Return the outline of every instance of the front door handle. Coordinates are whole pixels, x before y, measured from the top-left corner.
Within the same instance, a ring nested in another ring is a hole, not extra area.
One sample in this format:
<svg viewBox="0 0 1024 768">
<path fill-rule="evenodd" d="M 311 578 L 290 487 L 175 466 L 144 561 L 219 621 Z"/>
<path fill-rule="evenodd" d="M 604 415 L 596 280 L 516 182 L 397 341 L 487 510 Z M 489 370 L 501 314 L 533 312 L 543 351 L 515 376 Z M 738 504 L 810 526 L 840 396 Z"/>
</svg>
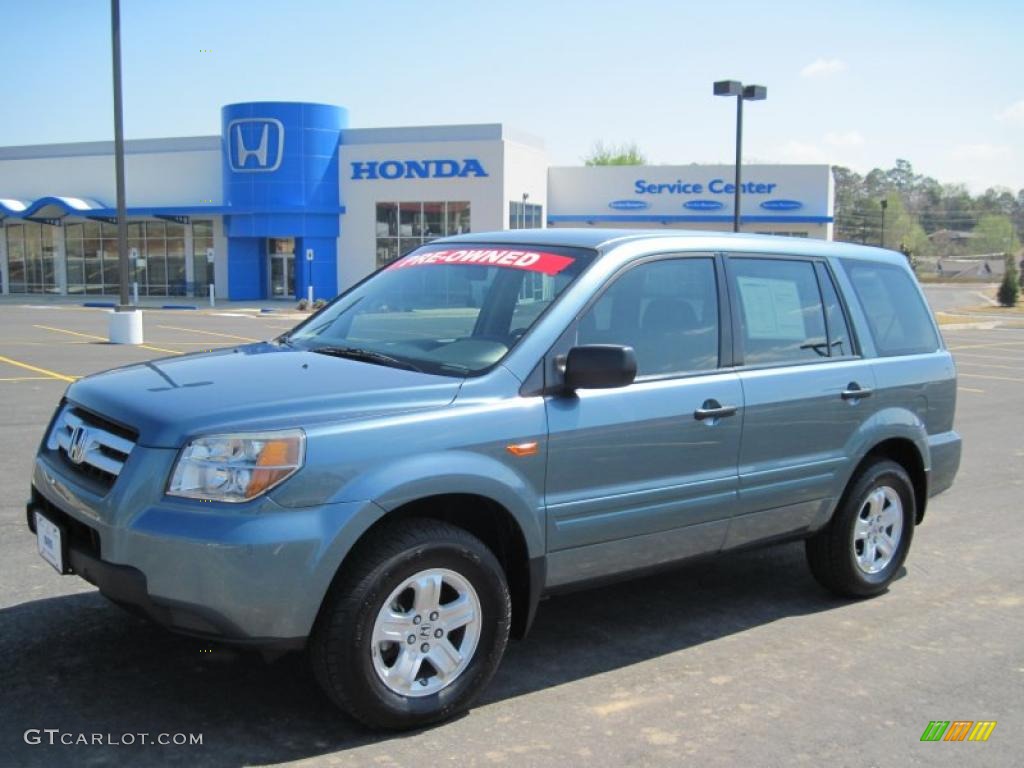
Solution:
<svg viewBox="0 0 1024 768">
<path fill-rule="evenodd" d="M 697 408 L 694 412 L 694 418 L 697 420 L 716 419 L 731 416 L 736 414 L 738 407 L 733 405 L 721 405 L 717 400 L 709 399 L 704 402 L 701 407 Z"/>
<path fill-rule="evenodd" d="M 852 382 L 840 393 L 843 400 L 855 400 L 870 397 L 874 391 L 869 388 L 863 388 L 856 382 Z"/>
</svg>

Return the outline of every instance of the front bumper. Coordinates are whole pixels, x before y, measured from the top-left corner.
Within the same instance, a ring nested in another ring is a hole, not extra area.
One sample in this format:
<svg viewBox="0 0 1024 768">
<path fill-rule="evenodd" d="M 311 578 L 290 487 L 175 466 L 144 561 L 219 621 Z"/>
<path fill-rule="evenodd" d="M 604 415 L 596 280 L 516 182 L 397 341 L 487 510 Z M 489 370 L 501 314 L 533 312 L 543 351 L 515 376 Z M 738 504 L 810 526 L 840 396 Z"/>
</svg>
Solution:
<svg viewBox="0 0 1024 768">
<path fill-rule="evenodd" d="M 35 510 L 69 530 L 66 560 L 71 571 L 92 583 L 112 600 L 145 615 L 172 630 L 198 636 L 266 647 L 301 647 L 312 628 L 321 603 L 343 557 L 361 532 L 379 516 L 380 508 L 366 501 L 287 510 L 265 498 L 247 505 L 222 505 L 167 498 L 152 490 L 152 474 L 142 475 L 134 484 L 124 475 L 107 498 L 99 498 L 61 471 L 60 465 L 43 454 L 36 459 L 31 500 L 28 504 L 28 526 L 34 529 Z M 152 497 L 138 506 L 126 504 L 145 497 L 140 488 L 148 486 Z"/>
</svg>

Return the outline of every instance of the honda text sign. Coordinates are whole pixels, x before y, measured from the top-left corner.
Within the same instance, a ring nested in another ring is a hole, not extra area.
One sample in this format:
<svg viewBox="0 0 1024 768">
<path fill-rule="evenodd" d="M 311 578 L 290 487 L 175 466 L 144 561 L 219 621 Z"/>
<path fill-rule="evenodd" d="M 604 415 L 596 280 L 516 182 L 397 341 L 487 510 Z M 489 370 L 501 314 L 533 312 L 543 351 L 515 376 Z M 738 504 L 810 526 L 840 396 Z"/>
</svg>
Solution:
<svg viewBox="0 0 1024 768">
<path fill-rule="evenodd" d="M 231 170 L 235 172 L 272 172 L 278 169 L 282 163 L 285 137 L 284 127 L 281 121 L 273 118 L 244 118 L 231 121 L 228 125 L 228 135 L 229 147 L 228 157 Z"/>
<path fill-rule="evenodd" d="M 389 180 L 404 178 L 409 179 L 487 177 L 487 173 L 479 160 L 475 158 L 466 158 L 462 159 L 451 159 L 356 161 L 351 163 L 351 180 L 360 180 L 367 179 L 374 180 L 382 179 Z"/>
</svg>

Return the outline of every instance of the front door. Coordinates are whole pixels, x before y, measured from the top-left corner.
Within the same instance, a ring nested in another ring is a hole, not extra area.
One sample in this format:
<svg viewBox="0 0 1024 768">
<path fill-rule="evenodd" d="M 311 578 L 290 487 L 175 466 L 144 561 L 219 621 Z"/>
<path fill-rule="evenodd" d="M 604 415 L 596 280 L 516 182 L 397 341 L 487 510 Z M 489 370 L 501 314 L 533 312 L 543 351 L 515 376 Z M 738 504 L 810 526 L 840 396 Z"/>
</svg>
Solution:
<svg viewBox="0 0 1024 768">
<path fill-rule="evenodd" d="M 737 374 L 719 367 L 721 321 L 715 262 L 710 256 L 660 259 L 641 263 L 620 275 L 577 321 L 576 344 L 622 344 L 635 348 L 639 375 L 632 385 L 619 389 L 579 391 L 575 396 L 556 396 L 548 398 L 549 443 L 546 487 L 549 585 L 554 586 L 637 569 L 720 549 L 736 504 L 737 468 L 743 410 L 741 386 Z"/>
<path fill-rule="evenodd" d="M 268 298 L 294 298 L 296 294 L 295 289 L 295 238 L 268 238 L 268 255 L 269 293 Z"/>
</svg>

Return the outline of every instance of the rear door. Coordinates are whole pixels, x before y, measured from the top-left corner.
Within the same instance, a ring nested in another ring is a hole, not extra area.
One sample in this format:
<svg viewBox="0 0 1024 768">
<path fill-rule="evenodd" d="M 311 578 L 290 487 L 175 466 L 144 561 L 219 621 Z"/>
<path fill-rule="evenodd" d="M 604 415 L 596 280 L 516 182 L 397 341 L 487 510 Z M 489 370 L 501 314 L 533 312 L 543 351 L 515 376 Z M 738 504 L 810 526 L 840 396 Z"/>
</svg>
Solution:
<svg viewBox="0 0 1024 768">
<path fill-rule="evenodd" d="M 549 436 L 546 493 L 548 514 L 549 582 L 551 586 L 622 572 L 719 549 L 736 503 L 737 465 L 742 416 L 742 395 L 737 375 L 719 366 L 727 318 L 724 312 L 724 276 L 714 256 L 661 257 L 636 264 L 613 278 L 606 290 L 582 314 L 565 342 L 567 348 L 576 344 L 610 343 L 632 346 L 637 353 L 638 375 L 634 384 L 620 389 L 579 391 L 573 396 L 550 396 L 547 401 Z M 718 417 L 706 414 L 710 408 L 725 408 Z"/>
<path fill-rule="evenodd" d="M 831 272 L 824 261 L 811 258 L 732 255 L 726 261 L 735 332 L 735 356 L 745 402 L 743 437 L 740 450 L 738 501 L 724 547 L 738 547 L 755 541 L 797 533 L 822 523 L 839 492 L 858 428 L 876 411 L 875 378 L 871 364 L 860 355 Z"/>
</svg>

